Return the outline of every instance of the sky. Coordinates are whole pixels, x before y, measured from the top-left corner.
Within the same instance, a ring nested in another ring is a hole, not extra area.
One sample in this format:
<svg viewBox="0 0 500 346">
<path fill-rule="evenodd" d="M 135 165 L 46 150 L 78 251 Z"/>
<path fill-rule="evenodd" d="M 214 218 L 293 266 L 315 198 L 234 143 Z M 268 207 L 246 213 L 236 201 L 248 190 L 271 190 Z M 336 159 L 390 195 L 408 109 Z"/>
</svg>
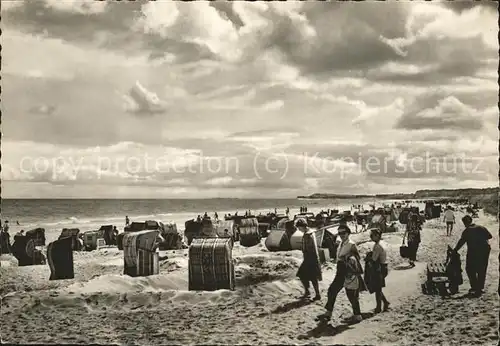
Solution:
<svg viewBox="0 0 500 346">
<path fill-rule="evenodd" d="M 108 2 L 76 0 L 2 1 L 2 171 L 2 198 L 285 198 L 314 193 L 361 194 L 412 192 L 421 189 L 481 187 L 498 186 L 498 66 L 497 11 L 494 3 L 386 2 Z"/>
</svg>

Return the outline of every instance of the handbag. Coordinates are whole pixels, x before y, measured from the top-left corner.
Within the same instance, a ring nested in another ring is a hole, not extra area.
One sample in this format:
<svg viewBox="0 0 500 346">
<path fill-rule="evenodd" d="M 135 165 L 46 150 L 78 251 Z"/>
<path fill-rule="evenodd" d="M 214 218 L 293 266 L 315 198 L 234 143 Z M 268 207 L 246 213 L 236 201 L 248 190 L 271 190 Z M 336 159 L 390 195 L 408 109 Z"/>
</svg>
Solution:
<svg viewBox="0 0 500 346">
<path fill-rule="evenodd" d="M 403 258 L 408 258 L 409 256 L 409 251 L 408 246 L 404 244 L 405 239 L 403 237 L 402 245 L 400 247 L 400 256 Z"/>
</svg>

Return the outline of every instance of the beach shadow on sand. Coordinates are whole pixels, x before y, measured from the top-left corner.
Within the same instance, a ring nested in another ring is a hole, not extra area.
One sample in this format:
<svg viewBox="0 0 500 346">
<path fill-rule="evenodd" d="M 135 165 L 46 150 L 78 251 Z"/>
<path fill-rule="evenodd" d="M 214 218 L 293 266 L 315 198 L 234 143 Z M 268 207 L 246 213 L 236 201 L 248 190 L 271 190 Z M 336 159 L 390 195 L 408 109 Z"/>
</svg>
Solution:
<svg viewBox="0 0 500 346">
<path fill-rule="evenodd" d="M 332 323 L 324 322 L 324 321 L 318 323 L 316 327 L 312 329 L 305 334 L 298 336 L 299 340 L 304 340 L 314 338 L 326 337 L 330 337 L 335 336 L 342 333 L 347 330 L 351 329 L 356 323 L 342 323 L 334 326 Z M 364 321 L 376 315 L 372 312 L 367 312 L 362 314 Z"/>
<path fill-rule="evenodd" d="M 470 293 L 467 293 L 459 295 L 455 296 L 451 296 L 447 298 L 451 300 L 456 300 L 473 299 L 478 299 L 479 297 Z"/>
<path fill-rule="evenodd" d="M 292 301 L 281 305 L 276 308 L 270 312 L 270 314 L 283 314 L 295 309 L 297 309 L 310 305 L 314 303 L 315 302 L 309 299 L 297 299 L 299 300 Z M 262 313 L 263 314 L 259 314 L 259 317 L 264 317 L 269 315 L 269 313 Z"/>
<path fill-rule="evenodd" d="M 351 326 L 344 324 L 342 324 L 335 326 L 329 323 L 320 322 L 316 327 L 309 331 L 305 334 L 298 337 L 299 340 L 304 340 L 314 338 L 327 337 L 331 337 L 339 334 L 347 330 L 351 329 Z"/>
<path fill-rule="evenodd" d="M 399 265 L 391 269 L 396 270 L 409 270 L 414 268 L 414 266 L 406 265 Z"/>
</svg>

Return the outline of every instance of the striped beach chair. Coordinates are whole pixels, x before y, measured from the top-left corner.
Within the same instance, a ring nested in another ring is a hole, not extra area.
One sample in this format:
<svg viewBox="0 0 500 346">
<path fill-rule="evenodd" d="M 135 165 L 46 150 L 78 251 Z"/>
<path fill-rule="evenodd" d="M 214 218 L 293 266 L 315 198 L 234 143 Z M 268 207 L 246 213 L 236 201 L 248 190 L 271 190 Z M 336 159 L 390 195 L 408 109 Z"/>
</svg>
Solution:
<svg viewBox="0 0 500 346">
<path fill-rule="evenodd" d="M 261 235 L 259 231 L 258 222 L 256 218 L 246 218 L 241 220 L 239 227 L 240 241 L 240 245 L 246 247 L 251 247 L 259 244 L 261 239 Z"/>
<path fill-rule="evenodd" d="M 160 232 L 155 230 L 146 230 L 137 232 L 125 233 L 123 237 L 124 263 L 124 274 L 135 277 L 138 276 L 146 276 L 159 274 L 159 255 L 155 250 Z"/>
<path fill-rule="evenodd" d="M 213 291 L 223 289 L 235 290 L 235 273 L 232 255 L 232 250 L 233 242 L 231 238 L 197 238 L 193 240 L 189 249 L 189 290 L 200 291 Z"/>
</svg>

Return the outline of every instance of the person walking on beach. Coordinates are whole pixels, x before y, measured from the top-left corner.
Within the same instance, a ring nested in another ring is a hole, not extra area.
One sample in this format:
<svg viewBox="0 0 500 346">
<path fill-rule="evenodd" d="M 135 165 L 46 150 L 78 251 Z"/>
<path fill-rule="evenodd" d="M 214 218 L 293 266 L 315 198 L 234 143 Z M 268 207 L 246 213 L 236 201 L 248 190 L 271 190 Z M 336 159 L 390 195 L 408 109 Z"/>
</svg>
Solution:
<svg viewBox="0 0 500 346">
<path fill-rule="evenodd" d="M 215 212 L 214 215 L 215 222 L 216 221 L 220 220 L 219 219 L 217 212 Z"/>
<path fill-rule="evenodd" d="M 455 221 L 455 216 L 452 210 L 451 206 L 447 206 L 447 209 L 444 214 L 443 221 L 444 222 L 446 223 L 446 234 L 447 236 L 451 236 L 453 228 Z"/>
<path fill-rule="evenodd" d="M 331 319 L 336 299 L 340 291 L 345 288 L 347 296 L 351 304 L 353 311 L 352 322 L 360 322 L 362 319 L 359 302 L 359 292 L 366 289 L 365 283 L 361 276 L 363 272 L 360 262 L 360 255 L 354 242 L 349 237 L 351 231 L 347 225 L 340 225 L 338 228 L 338 234 L 342 240 L 337 250 L 337 255 L 336 274 L 334 279 L 328 290 L 328 298 L 325 306 L 326 312 L 318 316 L 316 320 L 323 321 L 327 321 Z"/>
<path fill-rule="evenodd" d="M 296 224 L 296 227 L 304 233 L 302 243 L 303 261 L 298 270 L 297 274 L 304 287 L 305 292 L 302 298 L 306 299 L 310 297 L 310 293 L 309 289 L 311 283 L 316 294 L 312 301 L 316 301 L 321 299 L 319 288 L 319 283 L 322 279 L 321 265 L 319 261 L 318 247 L 316 241 L 315 233 L 308 227 L 306 222 L 302 219 L 299 219 Z"/>
<path fill-rule="evenodd" d="M 421 237 L 420 232 L 421 226 L 418 214 L 410 212 L 408 218 L 406 230 L 403 239 L 403 243 L 405 239 L 407 240 L 409 265 L 414 268 L 419 245 L 421 241 Z"/>
<path fill-rule="evenodd" d="M 125 218 L 125 226 L 129 226 L 130 222 L 129 218 L 127 215 Z"/>
<path fill-rule="evenodd" d="M 379 313 L 382 311 L 387 311 L 390 304 L 382 291 L 383 287 L 385 287 L 385 279 L 388 275 L 387 256 L 384 246 L 380 243 L 382 234 L 380 229 L 375 228 L 370 230 L 370 237 L 374 244 L 371 252 L 367 258 L 367 264 L 365 267 L 365 277 L 367 276 L 371 279 L 366 283 L 369 288 L 371 293 L 375 293 L 376 303 L 375 313 Z M 367 273 L 369 268 L 371 268 L 371 272 Z"/>
<path fill-rule="evenodd" d="M 492 237 L 491 233 L 484 227 L 479 225 L 474 224 L 471 216 L 467 215 L 461 218 L 465 228 L 459 241 L 454 249 L 454 252 L 458 252 L 465 244 L 467 245 L 466 266 L 466 271 L 471 287 L 469 291 L 469 294 L 479 297 L 484 293 L 484 289 L 487 270 L 491 248 L 489 242 Z"/>
</svg>

